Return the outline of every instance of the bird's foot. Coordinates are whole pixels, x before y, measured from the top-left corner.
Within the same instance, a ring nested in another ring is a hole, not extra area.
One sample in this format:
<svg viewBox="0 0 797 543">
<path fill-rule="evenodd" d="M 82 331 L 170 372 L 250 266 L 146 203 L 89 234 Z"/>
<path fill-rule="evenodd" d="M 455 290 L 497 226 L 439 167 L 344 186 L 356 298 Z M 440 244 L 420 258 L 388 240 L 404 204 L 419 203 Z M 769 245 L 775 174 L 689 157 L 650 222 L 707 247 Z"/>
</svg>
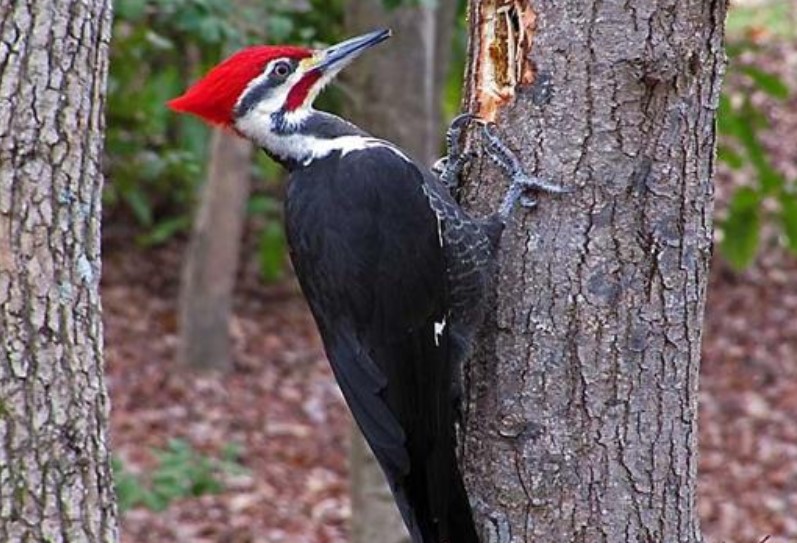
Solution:
<svg viewBox="0 0 797 543">
<path fill-rule="evenodd" d="M 433 172 L 437 175 L 449 191 L 453 192 L 457 187 L 459 183 L 459 177 L 466 164 L 476 155 L 474 153 L 463 151 L 461 139 L 462 133 L 465 129 L 468 123 L 478 119 L 473 114 L 467 113 L 463 113 L 454 118 L 449 127 L 446 134 L 447 151 L 447 155 L 436 161 L 432 168 Z"/>
<path fill-rule="evenodd" d="M 510 186 L 498 211 L 498 215 L 503 222 L 508 221 L 515 206 L 519 201 L 524 208 L 532 208 L 537 205 L 537 201 L 529 192 L 541 192 L 555 194 L 563 194 L 571 192 L 570 189 L 551 183 L 541 178 L 528 175 L 525 171 L 517 155 L 510 150 L 497 134 L 494 124 L 484 124 L 483 129 L 486 153 L 502 170 L 510 179 Z"/>
</svg>

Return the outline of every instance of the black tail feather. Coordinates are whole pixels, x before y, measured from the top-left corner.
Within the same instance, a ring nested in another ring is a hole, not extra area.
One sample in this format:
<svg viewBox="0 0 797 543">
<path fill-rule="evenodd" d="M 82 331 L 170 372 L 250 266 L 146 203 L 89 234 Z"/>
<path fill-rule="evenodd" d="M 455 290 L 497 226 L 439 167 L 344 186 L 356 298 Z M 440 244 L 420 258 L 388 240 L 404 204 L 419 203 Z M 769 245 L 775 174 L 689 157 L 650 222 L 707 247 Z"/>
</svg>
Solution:
<svg viewBox="0 0 797 543">
<path fill-rule="evenodd" d="M 451 491 L 447 519 L 448 541 L 444 543 L 479 543 L 475 525 L 473 520 L 471 507 L 468 498 L 455 458 L 454 458 L 451 464 L 454 470 L 452 476 Z"/>
<path fill-rule="evenodd" d="M 446 462 L 434 463 L 435 474 L 425 470 L 415 468 L 393 491 L 398 506 L 412 539 L 413 543 L 479 543 L 468 497 L 457 463 L 454 448 L 450 447 L 444 454 Z"/>
</svg>

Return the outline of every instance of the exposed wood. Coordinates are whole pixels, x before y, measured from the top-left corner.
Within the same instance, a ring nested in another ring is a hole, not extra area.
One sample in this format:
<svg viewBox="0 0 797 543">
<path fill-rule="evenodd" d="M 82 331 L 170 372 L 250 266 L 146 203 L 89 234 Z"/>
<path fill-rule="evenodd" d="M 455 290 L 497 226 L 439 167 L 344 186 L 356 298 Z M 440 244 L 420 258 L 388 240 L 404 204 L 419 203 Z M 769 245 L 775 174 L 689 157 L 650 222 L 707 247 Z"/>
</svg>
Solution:
<svg viewBox="0 0 797 543">
<path fill-rule="evenodd" d="M 57 3 L 40 0 L 15 0 L 0 7 L 0 542 L 114 542 L 117 538 L 117 519 L 107 434 L 109 403 L 102 367 L 103 337 L 99 291 L 100 271 L 100 237 L 104 108 L 111 20 L 111 1 L 63 0 Z"/>
<path fill-rule="evenodd" d="M 577 190 L 565 197 L 543 197 L 536 211 L 519 210 L 504 238 L 495 305 L 467 371 L 465 472 L 485 543 L 512 543 L 540 541 L 694 543 L 702 541 L 695 509 L 698 374 L 703 313 L 712 236 L 712 207 L 715 139 L 714 122 L 724 64 L 723 42 L 724 0 L 674 0 L 558 2 L 470 0 L 471 48 L 467 104 L 472 111 L 490 111 L 510 146 L 518 151 L 528 171 Z M 466 203 L 479 213 L 493 209 L 506 185 L 491 165 L 484 161 L 472 168 L 466 189 Z M 512 71 L 511 55 L 490 56 L 490 52 L 515 50 L 514 58 L 528 54 L 528 75 L 513 80 L 502 100 L 485 105 L 495 89 L 484 88 L 484 59 Z M 501 6 L 509 6 L 509 20 L 528 26 L 505 36 L 484 31 Z"/>
<path fill-rule="evenodd" d="M 469 65 L 471 76 L 471 111 L 486 120 L 495 121 L 499 109 L 511 103 L 514 99 L 520 87 L 532 84 L 535 76 L 531 56 L 531 49 L 537 27 L 537 16 L 531 3 L 521 0 L 487 0 L 472 4 L 472 21 L 479 21 L 472 26 L 473 43 L 478 45 L 471 49 L 473 56 Z"/>
</svg>

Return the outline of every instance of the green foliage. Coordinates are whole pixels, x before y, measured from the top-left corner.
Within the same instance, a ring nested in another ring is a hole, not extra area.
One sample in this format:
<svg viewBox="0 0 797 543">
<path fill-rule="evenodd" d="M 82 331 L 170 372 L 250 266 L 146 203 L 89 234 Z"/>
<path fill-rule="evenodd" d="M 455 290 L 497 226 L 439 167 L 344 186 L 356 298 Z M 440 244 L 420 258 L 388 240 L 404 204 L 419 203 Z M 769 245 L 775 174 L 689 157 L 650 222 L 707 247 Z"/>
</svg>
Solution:
<svg viewBox="0 0 797 543">
<path fill-rule="evenodd" d="M 761 70 L 753 65 L 740 66 L 740 71 L 750 78 L 758 89 L 763 91 L 773 97 L 782 100 L 788 98 L 790 90 L 783 80 L 778 76 Z"/>
<path fill-rule="evenodd" d="M 182 93 L 187 83 L 220 57 L 224 45 L 238 34 L 225 15 L 227 2 L 220 0 L 120 0 L 115 5 L 116 14 L 109 78 L 107 148 L 109 181 L 105 193 L 106 206 L 112 210 L 122 206 L 129 211 L 145 233 L 138 239 L 144 243 L 156 243 L 187 227 L 186 215 L 205 167 L 204 158 L 208 140 L 208 129 L 198 120 L 174 114 L 164 106 L 168 100 Z"/>
<path fill-rule="evenodd" d="M 139 480 L 135 475 L 125 469 L 121 461 L 117 458 L 113 458 L 112 464 L 118 507 L 122 513 L 139 505 L 146 505 L 150 503 L 150 492 Z"/>
<path fill-rule="evenodd" d="M 281 204 L 275 197 L 263 194 L 258 194 L 251 197 L 248 204 L 248 214 L 258 217 L 264 221 L 258 232 L 258 241 L 257 254 L 261 278 L 266 282 L 275 282 L 285 277 L 285 258 L 287 250 L 287 242 L 285 238 L 281 219 Z"/>
<path fill-rule="evenodd" d="M 181 94 L 190 82 L 194 81 L 231 50 L 262 41 L 311 43 L 338 37 L 342 24 L 342 0 L 327 2 L 313 0 L 300 12 L 292 0 L 265 0 L 261 2 L 243 2 L 233 10 L 227 0 L 120 0 L 114 4 L 116 14 L 113 34 L 107 115 L 106 170 L 109 179 L 104 195 L 106 210 L 111 213 L 126 212 L 141 229 L 136 241 L 145 245 L 158 244 L 189 228 L 191 211 L 199 186 L 204 180 L 210 131 L 202 122 L 188 116 L 175 114 L 165 106 L 168 100 Z"/>
<path fill-rule="evenodd" d="M 718 223 L 723 235 L 719 250 L 735 269 L 740 270 L 748 266 L 755 258 L 759 243 L 760 231 L 764 216 L 763 202 L 768 199 L 776 202 L 778 207 L 777 218 L 788 247 L 797 253 L 797 201 L 792 191 L 797 181 L 787 182 L 782 173 L 773 166 L 772 158 L 761 142 L 761 132 L 769 127 L 767 117 L 754 101 L 754 96 L 763 94 L 770 100 L 782 101 L 790 96 L 790 90 L 782 79 L 753 65 L 742 64 L 739 54 L 750 49 L 753 45 L 741 43 L 730 47 L 731 60 L 730 77 L 735 77 L 744 91 L 732 96 L 726 93 L 721 96 L 718 114 L 718 130 L 723 140 L 718 149 L 718 158 L 736 171 L 749 166 L 753 171 L 756 183 L 752 186 L 737 190 L 730 202 L 725 219 Z"/>
<path fill-rule="evenodd" d="M 158 467 L 148 476 L 140 478 L 126 470 L 119 459 L 113 459 L 113 465 L 118 503 L 122 512 L 141 505 L 154 511 L 161 511 L 167 508 L 173 501 L 186 498 L 219 493 L 224 490 L 222 475 L 240 473 L 244 470 L 235 460 L 239 455 L 237 448 L 232 446 L 225 449 L 221 459 L 209 458 L 198 453 L 187 442 L 175 439 L 170 441 L 166 449 L 154 452 L 158 460 Z"/>
<path fill-rule="evenodd" d="M 747 5 L 741 5 L 731 4 L 726 23 L 726 30 L 729 37 L 735 38 L 741 35 L 748 35 L 762 32 L 788 39 L 794 39 L 797 35 L 797 26 L 795 26 L 790 4 L 792 0 L 770 0 L 766 2 L 758 2 Z"/>
<path fill-rule="evenodd" d="M 723 255 L 734 268 L 742 269 L 748 265 L 755 256 L 758 248 L 759 238 L 761 206 L 759 191 L 746 187 L 736 191 L 730 202 L 727 218 L 722 223 L 723 236 L 720 246 Z"/>
<path fill-rule="evenodd" d="M 285 271 L 285 258 L 287 243 L 285 239 L 283 228 L 280 223 L 272 221 L 266 224 L 266 226 L 261 230 L 258 254 L 259 260 L 261 277 L 267 282 L 274 282 L 283 278 Z"/>
</svg>

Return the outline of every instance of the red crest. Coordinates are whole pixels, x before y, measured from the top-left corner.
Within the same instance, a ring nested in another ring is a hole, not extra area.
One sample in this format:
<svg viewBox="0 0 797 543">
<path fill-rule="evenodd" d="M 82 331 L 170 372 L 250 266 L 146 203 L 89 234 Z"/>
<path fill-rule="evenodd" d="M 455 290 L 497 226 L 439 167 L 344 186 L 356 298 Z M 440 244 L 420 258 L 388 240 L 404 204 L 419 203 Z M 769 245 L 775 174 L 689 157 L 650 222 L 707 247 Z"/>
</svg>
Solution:
<svg viewBox="0 0 797 543">
<path fill-rule="evenodd" d="M 213 68 L 207 75 L 192 86 L 182 95 L 168 102 L 168 106 L 175 111 L 191 113 L 200 117 L 212 124 L 227 126 L 233 123 L 233 109 L 240 96 L 250 81 L 259 75 L 270 61 L 279 58 L 303 59 L 312 56 L 312 51 L 306 48 L 289 46 L 254 46 L 237 52 Z"/>
</svg>

